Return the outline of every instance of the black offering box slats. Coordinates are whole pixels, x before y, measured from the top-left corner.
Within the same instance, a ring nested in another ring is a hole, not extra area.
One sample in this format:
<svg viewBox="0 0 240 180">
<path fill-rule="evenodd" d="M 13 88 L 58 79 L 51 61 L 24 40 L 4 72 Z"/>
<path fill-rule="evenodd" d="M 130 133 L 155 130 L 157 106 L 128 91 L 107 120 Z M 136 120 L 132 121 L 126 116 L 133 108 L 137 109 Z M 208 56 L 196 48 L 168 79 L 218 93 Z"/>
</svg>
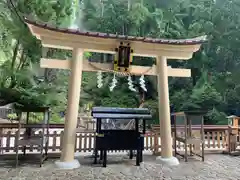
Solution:
<svg viewBox="0 0 240 180">
<path fill-rule="evenodd" d="M 133 157 L 133 150 L 137 150 L 136 161 L 136 165 L 139 166 L 142 161 L 142 152 L 144 148 L 144 141 L 145 127 L 146 123 L 145 120 L 150 120 L 152 117 L 149 110 L 146 108 L 126 108 L 104 107 L 92 107 L 92 116 L 97 119 L 96 135 L 95 152 L 94 163 L 97 163 L 97 155 L 99 150 L 101 152 L 100 156 L 100 160 L 103 160 L 103 167 L 106 167 L 107 159 L 107 150 L 130 150 L 130 159 L 134 158 Z M 104 119 L 120 119 L 118 120 L 135 119 L 135 130 L 130 130 L 122 129 L 124 130 L 117 129 L 113 129 L 101 130 L 101 120 Z M 143 120 L 143 129 L 140 133 L 139 126 L 139 120 Z"/>
<path fill-rule="evenodd" d="M 92 113 L 93 118 L 98 118 L 105 119 L 109 118 L 110 119 L 120 119 L 118 120 L 125 119 L 150 119 L 152 118 L 151 115 L 139 114 L 125 114 L 119 113 L 115 114 L 105 113 Z"/>
<path fill-rule="evenodd" d="M 125 114 L 149 114 L 150 116 L 150 112 L 149 109 L 145 108 L 124 108 L 102 107 L 93 107 L 92 109 L 92 113 L 111 113 L 116 114 L 114 113 Z"/>
</svg>

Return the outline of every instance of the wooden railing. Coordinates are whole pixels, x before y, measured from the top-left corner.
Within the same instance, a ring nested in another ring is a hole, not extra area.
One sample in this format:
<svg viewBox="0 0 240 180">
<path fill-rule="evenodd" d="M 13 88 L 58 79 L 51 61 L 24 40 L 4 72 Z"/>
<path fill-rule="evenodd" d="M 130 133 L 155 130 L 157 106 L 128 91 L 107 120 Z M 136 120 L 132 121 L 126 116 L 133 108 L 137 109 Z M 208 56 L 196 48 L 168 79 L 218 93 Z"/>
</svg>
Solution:
<svg viewBox="0 0 240 180">
<path fill-rule="evenodd" d="M 205 125 L 204 128 L 205 148 L 206 151 L 217 151 L 215 152 L 224 151 L 228 146 L 227 142 L 228 136 L 228 126 L 226 125 Z M 160 131 L 160 126 L 153 126 L 152 129 L 152 133 L 154 133 L 154 138 L 155 140 L 154 145 L 154 149 L 153 151 L 154 153 L 159 152 L 160 148 L 161 148 Z M 182 150 L 183 150 L 184 146 L 184 144 L 180 142 L 177 142 L 177 149 Z M 192 125 L 192 130 L 200 130 L 201 126 L 196 125 Z M 178 126 L 177 129 L 182 129 L 182 133 L 184 130 L 184 126 Z M 172 125 L 172 138 L 173 136 L 173 131 L 174 127 Z"/>
<path fill-rule="evenodd" d="M 214 150 L 219 150 L 223 151 L 227 146 L 227 138 L 228 132 L 227 134 L 228 126 L 205 126 L 205 151 L 211 150 L 216 151 Z M 5 154 L 14 153 L 16 141 L 17 129 L 17 124 L 0 124 L 0 154 Z M 61 146 L 63 138 L 63 132 L 64 124 L 51 124 L 49 130 L 49 152 L 54 153 L 59 153 L 61 150 Z M 94 142 L 95 132 L 82 132 L 76 134 L 76 139 L 75 152 L 92 152 L 94 148 Z M 145 136 L 144 142 L 144 146 L 145 150 L 151 151 L 155 153 L 159 152 L 161 148 L 160 130 L 155 128 L 153 131 L 148 131 Z M 37 147 L 31 146 L 27 148 L 27 152 L 31 153 L 38 152 Z M 177 146 L 178 150 L 183 150 L 183 144 L 178 141 Z M 32 125 L 31 128 L 39 128 L 39 125 Z M 35 132 L 36 134 L 40 133 L 41 129 Z M 199 127 L 195 126 L 194 129 L 199 129 Z M 19 134 L 23 135 L 23 131 Z M 21 151 L 21 146 L 20 149 Z"/>
</svg>

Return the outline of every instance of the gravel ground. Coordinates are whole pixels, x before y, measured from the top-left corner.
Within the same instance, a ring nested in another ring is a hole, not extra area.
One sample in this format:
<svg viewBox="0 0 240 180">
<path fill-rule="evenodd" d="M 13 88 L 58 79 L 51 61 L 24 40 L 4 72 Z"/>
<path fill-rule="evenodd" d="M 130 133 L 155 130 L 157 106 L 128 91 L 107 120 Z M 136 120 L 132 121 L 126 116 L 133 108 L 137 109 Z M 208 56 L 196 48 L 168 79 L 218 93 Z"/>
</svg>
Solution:
<svg viewBox="0 0 240 180">
<path fill-rule="evenodd" d="M 11 166 L 14 162 L 3 160 L 0 163 L 0 179 L 3 180 L 75 180 L 214 180 L 240 180 L 240 157 L 233 157 L 220 154 L 216 155 L 206 155 L 206 161 L 204 162 L 194 159 L 190 159 L 189 162 L 180 161 L 180 165 L 176 167 L 164 167 L 160 164 L 156 164 L 154 156 L 146 155 L 144 157 L 144 161 L 139 168 L 135 166 L 135 160 L 129 160 L 125 155 L 113 155 L 109 156 L 107 168 L 103 168 L 99 165 L 92 165 L 93 159 L 81 157 L 79 160 L 81 164 L 80 168 L 73 170 L 60 170 L 54 167 L 54 161 L 57 159 L 51 159 L 47 160 L 41 169 L 37 164 L 33 164 L 29 162 L 22 163 L 17 169 Z"/>
</svg>

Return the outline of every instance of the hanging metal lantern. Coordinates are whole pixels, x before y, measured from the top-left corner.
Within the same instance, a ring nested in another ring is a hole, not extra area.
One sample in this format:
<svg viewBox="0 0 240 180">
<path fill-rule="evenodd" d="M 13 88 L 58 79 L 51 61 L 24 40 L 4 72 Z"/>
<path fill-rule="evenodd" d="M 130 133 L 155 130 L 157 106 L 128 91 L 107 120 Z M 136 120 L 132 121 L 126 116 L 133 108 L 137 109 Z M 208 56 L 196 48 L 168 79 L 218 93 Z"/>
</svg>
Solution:
<svg viewBox="0 0 240 180">
<path fill-rule="evenodd" d="M 129 43 L 125 43 L 121 42 L 119 47 L 117 48 L 116 49 L 116 53 L 114 63 L 114 70 L 116 71 L 125 72 L 129 72 L 130 68 L 130 66 L 132 63 L 132 56 L 131 54 L 133 51 L 131 48 Z"/>
</svg>

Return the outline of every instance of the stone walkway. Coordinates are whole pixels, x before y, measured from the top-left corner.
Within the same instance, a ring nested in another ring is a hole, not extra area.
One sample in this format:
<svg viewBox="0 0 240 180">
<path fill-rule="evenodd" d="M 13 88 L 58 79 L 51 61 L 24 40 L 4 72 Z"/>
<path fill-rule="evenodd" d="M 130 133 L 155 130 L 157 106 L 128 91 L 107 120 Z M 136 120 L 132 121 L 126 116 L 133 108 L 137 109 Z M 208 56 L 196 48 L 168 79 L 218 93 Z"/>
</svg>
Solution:
<svg viewBox="0 0 240 180">
<path fill-rule="evenodd" d="M 217 155 L 206 155 L 206 161 L 203 162 L 193 159 L 186 163 L 182 161 L 179 166 L 170 168 L 166 167 L 163 167 L 155 162 L 155 157 L 146 155 L 144 157 L 144 163 L 139 167 L 134 166 L 135 162 L 136 161 L 127 159 L 127 157 L 116 155 L 109 157 L 108 163 L 109 163 L 107 168 L 103 168 L 99 166 L 91 165 L 92 159 L 86 158 L 80 158 L 81 166 L 80 168 L 73 170 L 60 170 L 55 168 L 53 163 L 56 159 L 51 159 L 46 162 L 42 168 L 40 168 L 36 165 L 27 163 L 23 164 L 17 169 L 10 166 L 10 162 L 2 161 L 0 163 L 0 179 L 3 180 L 235 180 L 240 179 L 240 157 L 235 157 L 219 154 Z"/>
</svg>

